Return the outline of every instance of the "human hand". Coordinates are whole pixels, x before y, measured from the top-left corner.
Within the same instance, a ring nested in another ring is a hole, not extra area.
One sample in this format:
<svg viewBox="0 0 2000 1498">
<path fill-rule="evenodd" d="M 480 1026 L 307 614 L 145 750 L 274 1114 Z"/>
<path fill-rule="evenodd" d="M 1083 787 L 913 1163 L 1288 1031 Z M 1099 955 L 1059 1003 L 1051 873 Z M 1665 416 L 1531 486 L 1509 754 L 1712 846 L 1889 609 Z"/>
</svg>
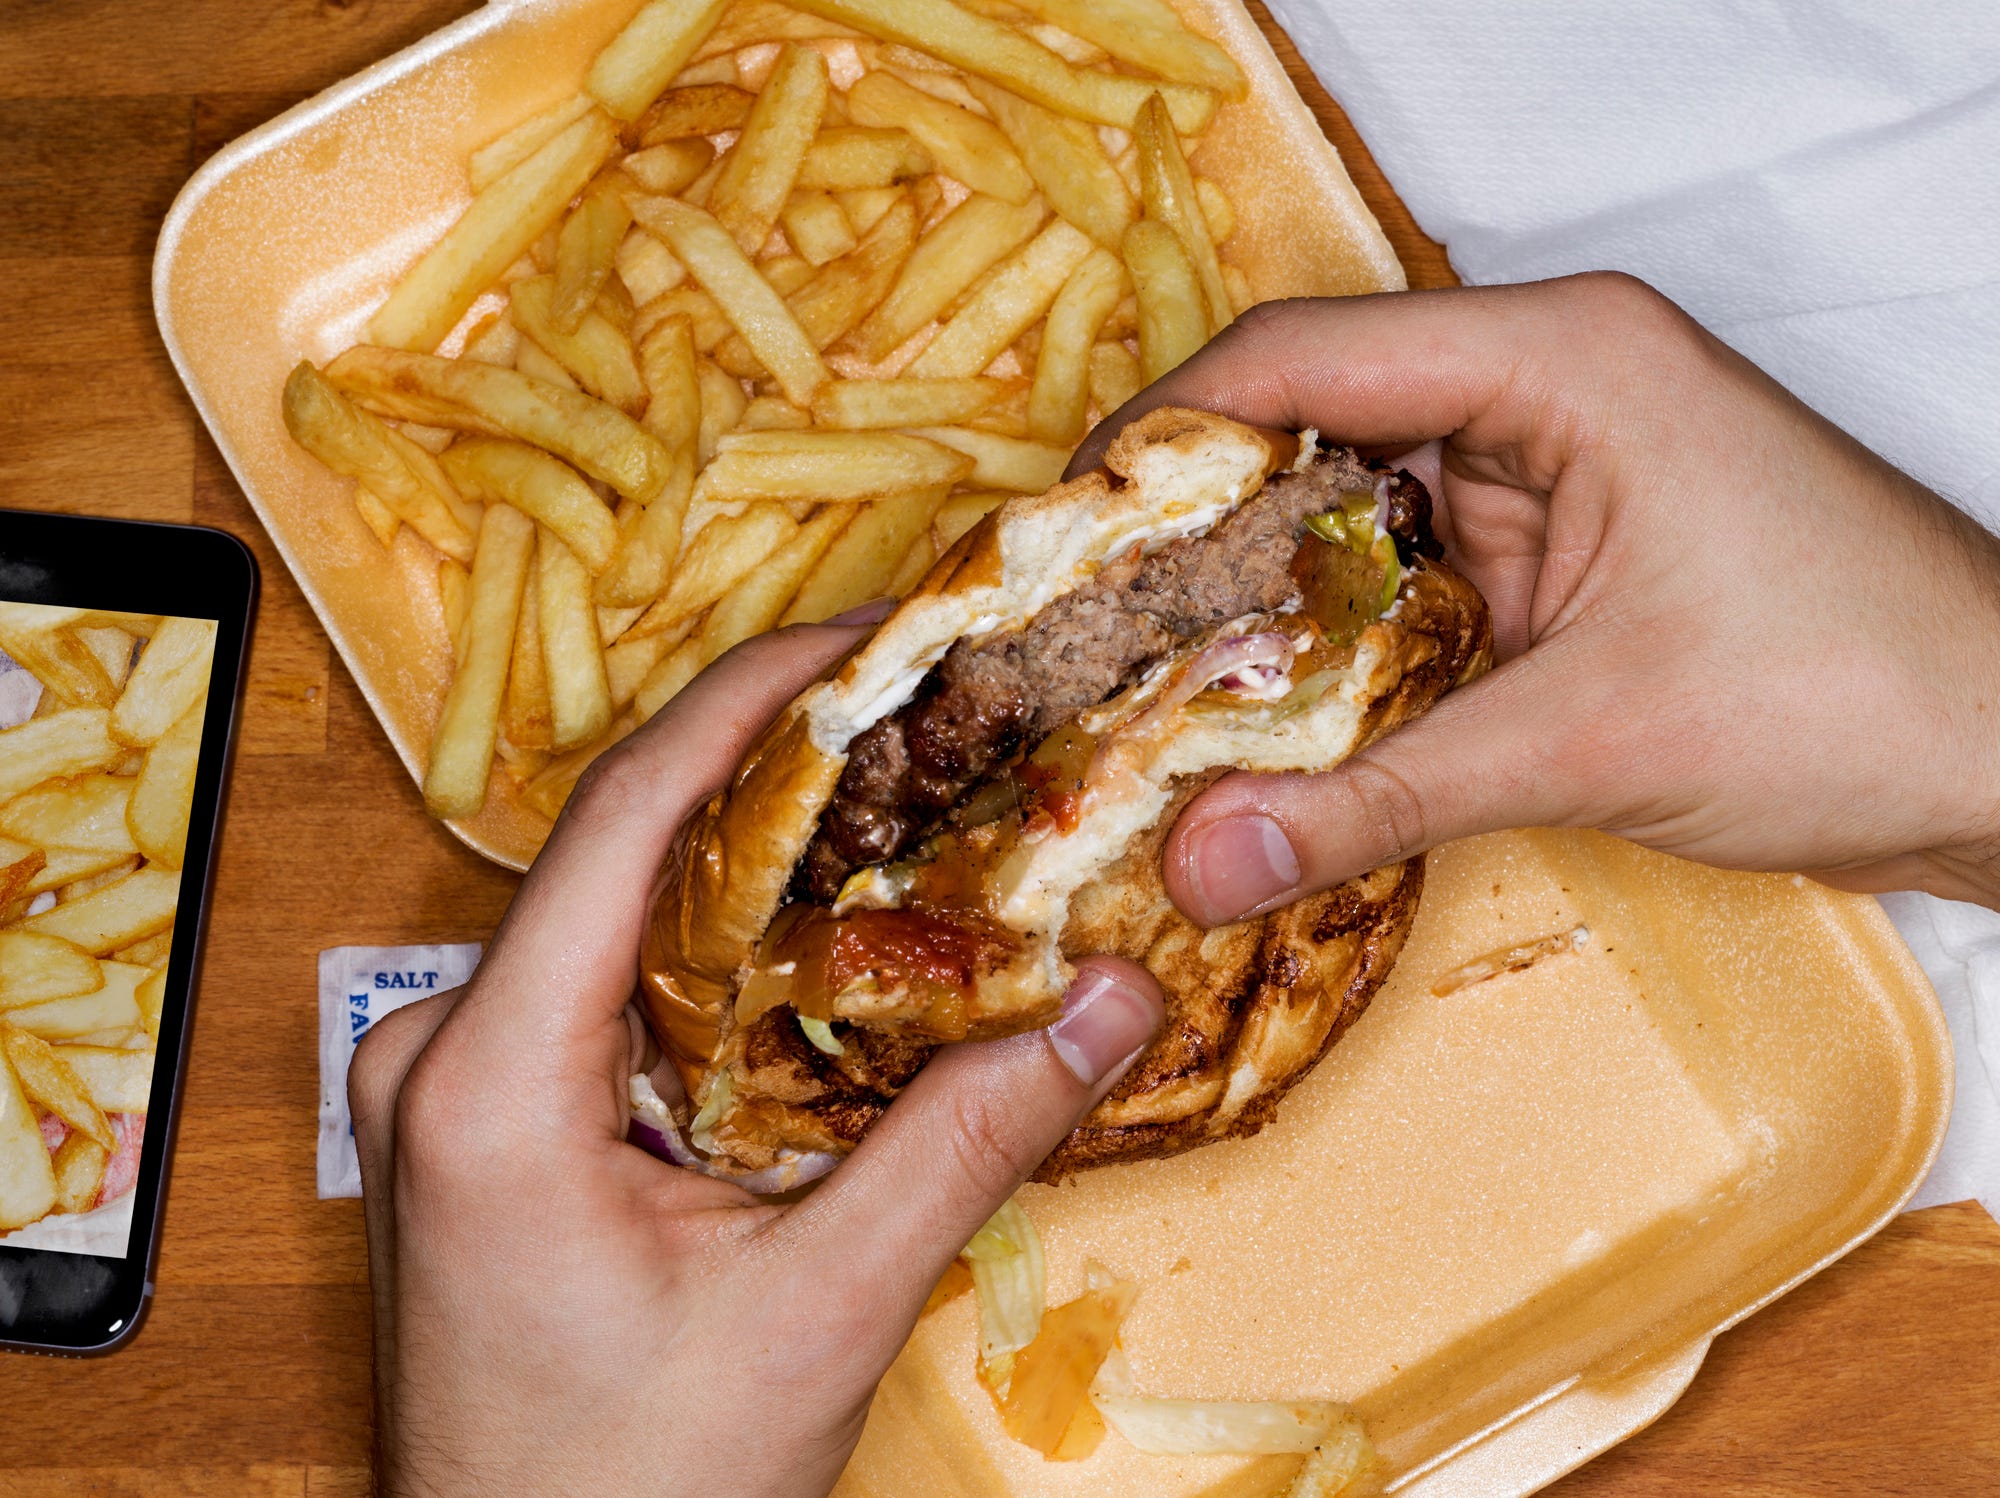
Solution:
<svg viewBox="0 0 2000 1498">
<path fill-rule="evenodd" d="M 1908 888 L 2000 905 L 2000 541 L 1826 422 L 1648 288 L 1624 276 L 1594 275 L 1535 285 L 1259 306 L 1118 414 L 1181 404 L 1391 451 L 1443 439 L 1406 462 L 1430 483 L 1449 560 L 1481 589 L 1493 611 L 1499 668 L 1323 775 L 1227 777 L 1184 811 L 1164 851 L 1166 883 L 1177 905 L 1205 925 L 1276 905 L 1450 839 L 1511 826 L 1591 825 L 1685 857 L 1737 868 L 1802 870 L 1846 889 Z M 1071 465 L 1088 467 L 1112 434 L 1106 422 Z"/>
<path fill-rule="evenodd" d="M 682 819 L 725 780 L 756 733 L 861 631 L 820 625 L 760 638 L 729 653 L 584 777 L 468 986 L 389 1015 L 362 1040 L 349 1093 L 363 1181 L 373 1290 L 380 1478 L 386 1494 L 514 1493 L 816 1495 L 829 1490 L 859 1435 L 872 1394 L 950 1259 L 1119 1076 L 1159 1023 L 1159 991 L 1142 969 L 1110 959 L 1086 960 L 1052 1029 L 939 1052 L 852 1154 L 802 1202 L 779 1206 L 658 1160 L 626 1141 L 626 1079 L 640 1067 L 643 1037 L 628 1008 L 656 872 Z"/>
</svg>

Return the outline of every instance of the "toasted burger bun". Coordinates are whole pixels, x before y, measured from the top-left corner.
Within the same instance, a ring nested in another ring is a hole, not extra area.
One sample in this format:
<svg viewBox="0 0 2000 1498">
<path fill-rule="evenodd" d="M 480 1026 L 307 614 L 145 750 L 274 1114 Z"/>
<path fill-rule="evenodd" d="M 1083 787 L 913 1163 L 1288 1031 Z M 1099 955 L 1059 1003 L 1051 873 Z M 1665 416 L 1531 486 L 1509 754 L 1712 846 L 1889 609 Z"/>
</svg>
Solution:
<svg viewBox="0 0 2000 1498">
<path fill-rule="evenodd" d="M 788 707 L 676 841 L 643 955 L 642 994 L 649 1021 L 685 1087 L 677 1159 L 764 1190 L 796 1185 L 845 1153 L 939 1042 L 1010 1034 L 1053 1021 L 1077 956 L 1106 951 L 1146 963 L 1168 996 L 1163 1034 L 1041 1173 L 1164 1154 L 1261 1128 L 1283 1094 L 1360 1014 L 1400 951 L 1421 890 L 1421 859 L 1386 868 L 1277 912 L 1204 933 L 1177 913 L 1159 881 L 1159 850 L 1179 808 L 1226 771 L 1326 769 L 1488 665 L 1491 623 L 1476 590 L 1440 563 L 1421 486 L 1340 451 L 1193 411 L 1164 408 L 1124 428 L 1098 471 L 1003 505 L 964 535 L 867 643 Z M 1372 533 L 1377 570 L 1339 625 L 1323 591 L 1302 603 L 1298 567 L 1322 556 L 1352 568 Z M 1354 546 L 1298 541 L 1294 517 L 1330 508 L 1345 496 Z M 915 811 L 879 788 L 894 776 L 931 800 Z M 1393 604 L 1377 617 L 1383 560 L 1394 546 Z M 1217 620 L 1232 587 L 1266 607 Z"/>
</svg>

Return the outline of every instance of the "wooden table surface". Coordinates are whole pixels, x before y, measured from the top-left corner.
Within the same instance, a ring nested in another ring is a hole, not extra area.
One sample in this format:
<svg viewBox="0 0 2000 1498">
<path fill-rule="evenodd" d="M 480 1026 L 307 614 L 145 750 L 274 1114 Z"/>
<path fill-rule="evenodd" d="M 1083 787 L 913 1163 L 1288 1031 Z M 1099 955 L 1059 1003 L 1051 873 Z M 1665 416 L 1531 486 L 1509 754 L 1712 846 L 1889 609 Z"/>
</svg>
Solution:
<svg viewBox="0 0 2000 1498">
<path fill-rule="evenodd" d="M 0 505 L 206 523 L 233 532 L 256 549 L 265 576 L 152 1313 L 134 1344 L 111 1359 L 75 1363 L 0 1355 L 0 1495 L 364 1495 L 369 1451 L 367 1273 L 359 1203 L 315 1200 L 316 954 L 326 946 L 476 940 L 493 926 L 516 882 L 436 827 L 203 431 L 170 366 L 150 315 L 149 262 L 160 219 L 189 172 L 233 136 L 472 8 L 459 0 L 0 0 Z M 1975 1493 L 2000 1492 L 2000 1228 L 1975 1204 L 1910 1214 L 1844 1261 L 1718 1342 L 1691 1391 L 1657 1425 L 1558 1485 L 1561 1494 Z M 1418 231 L 1337 109 L 1268 20 L 1265 25 L 1420 286 L 1453 282 L 1443 251 Z"/>
</svg>

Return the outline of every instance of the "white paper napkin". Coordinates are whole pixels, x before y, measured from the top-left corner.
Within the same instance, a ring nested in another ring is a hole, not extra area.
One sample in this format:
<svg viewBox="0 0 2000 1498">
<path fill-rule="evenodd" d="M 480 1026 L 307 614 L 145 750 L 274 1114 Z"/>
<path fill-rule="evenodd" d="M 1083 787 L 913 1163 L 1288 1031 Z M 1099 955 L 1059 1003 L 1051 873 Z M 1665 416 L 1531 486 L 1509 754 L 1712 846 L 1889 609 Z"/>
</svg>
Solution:
<svg viewBox="0 0 2000 1498">
<path fill-rule="evenodd" d="M 2000 531 L 2000 7 L 1991 0 L 1765 0 L 1590 3 L 1584 0 L 1268 0 L 1316 74 L 1349 114 L 1399 195 L 1468 283 L 1514 282 L 1592 269 L 1622 269 L 1647 279 L 1820 411 L 1994 529 Z M 2000 1215 L 2000 914 L 1917 896 L 1884 902 L 1941 992 L 1958 1050 L 1958 1094 L 1951 1135 L 1915 1206 L 1975 1196 Z"/>
</svg>

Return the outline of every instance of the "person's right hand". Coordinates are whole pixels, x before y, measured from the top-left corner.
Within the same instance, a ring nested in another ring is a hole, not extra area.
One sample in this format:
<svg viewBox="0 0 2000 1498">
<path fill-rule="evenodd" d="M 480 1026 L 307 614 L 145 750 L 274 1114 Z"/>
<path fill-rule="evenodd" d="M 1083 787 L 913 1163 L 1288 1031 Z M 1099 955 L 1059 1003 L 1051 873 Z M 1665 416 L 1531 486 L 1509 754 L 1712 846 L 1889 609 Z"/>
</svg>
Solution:
<svg viewBox="0 0 2000 1498">
<path fill-rule="evenodd" d="M 1481 589 L 1493 610 L 1499 668 L 1323 775 L 1230 776 L 1184 812 L 1164 852 L 1168 888 L 1184 912 L 1206 925 L 1270 907 L 1450 839 L 1514 825 L 1594 826 L 1713 865 L 1806 871 L 1846 889 L 1910 888 L 2000 905 L 2000 541 L 1819 417 L 1649 288 L 1624 276 L 1596 275 L 1537 285 L 1262 305 L 1100 427 L 1071 466 L 1088 467 L 1118 424 L 1158 405 L 1186 405 L 1392 451 L 1442 438 L 1442 473 L 1406 459 L 1431 484 L 1449 560 Z"/>
</svg>

